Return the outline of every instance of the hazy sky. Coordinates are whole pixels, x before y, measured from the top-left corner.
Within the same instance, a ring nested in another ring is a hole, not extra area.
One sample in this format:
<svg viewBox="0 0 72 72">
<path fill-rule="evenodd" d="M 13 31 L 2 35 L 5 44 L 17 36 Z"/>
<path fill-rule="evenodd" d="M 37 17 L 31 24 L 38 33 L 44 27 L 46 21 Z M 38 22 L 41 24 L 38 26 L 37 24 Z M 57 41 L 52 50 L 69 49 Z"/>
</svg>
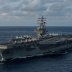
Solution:
<svg viewBox="0 0 72 72">
<path fill-rule="evenodd" d="M 42 15 L 47 18 L 47 25 L 50 26 L 72 26 L 72 0 L 0 0 L 0 26 L 25 26 L 36 25 L 37 22 L 37 18 L 41 16 Z"/>
</svg>

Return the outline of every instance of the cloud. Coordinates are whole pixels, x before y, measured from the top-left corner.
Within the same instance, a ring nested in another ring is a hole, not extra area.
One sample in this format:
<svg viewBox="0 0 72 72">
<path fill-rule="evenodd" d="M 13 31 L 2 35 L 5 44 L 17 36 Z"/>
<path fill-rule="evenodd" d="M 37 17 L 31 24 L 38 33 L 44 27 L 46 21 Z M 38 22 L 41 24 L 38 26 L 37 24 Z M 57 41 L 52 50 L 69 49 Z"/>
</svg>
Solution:
<svg viewBox="0 0 72 72">
<path fill-rule="evenodd" d="M 0 13 L 0 16 L 7 16 L 9 14 L 7 13 Z"/>
<path fill-rule="evenodd" d="M 44 14 L 50 16 L 72 16 L 72 0 L 0 0 L 0 15 L 4 15 L 2 16 L 7 15 L 17 16 L 32 15 L 37 15 Z"/>
</svg>

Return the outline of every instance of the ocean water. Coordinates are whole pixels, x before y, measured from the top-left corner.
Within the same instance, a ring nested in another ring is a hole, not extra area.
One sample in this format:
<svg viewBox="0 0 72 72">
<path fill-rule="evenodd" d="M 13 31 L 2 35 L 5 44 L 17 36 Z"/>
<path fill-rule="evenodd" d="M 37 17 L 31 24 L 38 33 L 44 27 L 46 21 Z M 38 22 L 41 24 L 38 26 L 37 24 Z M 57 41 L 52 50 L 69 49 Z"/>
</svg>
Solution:
<svg viewBox="0 0 72 72">
<path fill-rule="evenodd" d="M 26 62 L 25 62 L 19 63 L 21 62 L 17 63 L 7 64 L 2 64 L 1 62 L 0 67 L 0 72 L 72 72 L 72 52 L 69 53 L 64 55 L 58 56 L 50 56 L 37 58 L 29 60 Z M 4 42 L 7 41 L 13 37 L 18 35 L 19 36 L 24 35 L 28 35 L 26 34 L 34 36 L 36 35 L 35 32 L 35 28 L 37 27 L 0 27 L 0 42 Z M 68 34 L 72 34 L 72 27 L 47 27 L 48 34 L 49 33 L 61 33 Z"/>
</svg>

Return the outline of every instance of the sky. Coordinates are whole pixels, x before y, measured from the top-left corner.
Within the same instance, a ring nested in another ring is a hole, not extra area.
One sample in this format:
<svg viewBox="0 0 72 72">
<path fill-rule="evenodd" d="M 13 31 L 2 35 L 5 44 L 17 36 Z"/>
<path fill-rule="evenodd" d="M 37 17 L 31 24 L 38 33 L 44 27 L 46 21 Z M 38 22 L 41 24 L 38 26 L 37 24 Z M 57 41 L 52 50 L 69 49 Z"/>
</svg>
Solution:
<svg viewBox="0 0 72 72">
<path fill-rule="evenodd" d="M 45 17 L 47 21 L 47 25 L 50 26 L 72 26 L 72 0 L 0 0 L 0 26 L 33 26 L 38 25 L 37 22 L 37 18 L 43 16 Z"/>
</svg>

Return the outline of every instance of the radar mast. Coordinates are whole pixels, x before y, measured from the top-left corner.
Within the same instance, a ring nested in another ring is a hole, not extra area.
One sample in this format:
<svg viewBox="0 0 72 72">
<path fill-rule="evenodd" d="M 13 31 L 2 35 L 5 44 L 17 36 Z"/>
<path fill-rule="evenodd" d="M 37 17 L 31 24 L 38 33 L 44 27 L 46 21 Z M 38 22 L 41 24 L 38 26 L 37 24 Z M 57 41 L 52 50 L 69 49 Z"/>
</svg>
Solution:
<svg viewBox="0 0 72 72">
<path fill-rule="evenodd" d="M 38 22 L 39 26 L 37 28 L 37 37 L 40 38 L 44 37 L 44 36 L 46 33 L 46 27 L 45 26 L 46 22 L 46 18 L 43 17 L 43 16 L 40 18 L 38 18 Z"/>
</svg>

